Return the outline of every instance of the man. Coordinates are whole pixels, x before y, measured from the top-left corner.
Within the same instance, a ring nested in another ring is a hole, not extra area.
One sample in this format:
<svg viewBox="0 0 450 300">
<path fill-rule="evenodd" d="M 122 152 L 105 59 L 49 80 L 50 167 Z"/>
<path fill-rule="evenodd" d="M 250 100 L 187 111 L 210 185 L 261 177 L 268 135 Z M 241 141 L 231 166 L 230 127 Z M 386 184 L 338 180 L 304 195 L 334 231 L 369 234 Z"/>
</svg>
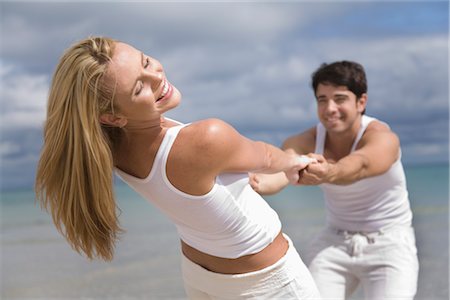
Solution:
<svg viewBox="0 0 450 300">
<path fill-rule="evenodd" d="M 360 64 L 348 61 L 341 61 L 322 65 L 312 76 L 312 86 L 317 102 L 317 111 L 320 122 L 317 126 L 286 139 L 282 147 L 288 151 L 294 151 L 300 155 L 306 154 L 315 161 L 300 173 L 299 185 L 319 185 L 323 191 L 326 204 L 326 226 L 311 244 L 307 259 L 310 270 L 321 293 L 324 298 L 343 299 L 348 298 L 361 282 L 366 299 L 413 299 L 417 289 L 418 263 L 412 219 L 401 156 L 400 144 L 397 135 L 391 131 L 388 125 L 376 119 L 365 115 L 365 111 L 368 98 L 365 71 Z M 289 183 L 282 174 L 269 175 L 253 174 L 251 181 L 253 188 L 263 194 L 271 194 L 279 191 Z"/>
</svg>

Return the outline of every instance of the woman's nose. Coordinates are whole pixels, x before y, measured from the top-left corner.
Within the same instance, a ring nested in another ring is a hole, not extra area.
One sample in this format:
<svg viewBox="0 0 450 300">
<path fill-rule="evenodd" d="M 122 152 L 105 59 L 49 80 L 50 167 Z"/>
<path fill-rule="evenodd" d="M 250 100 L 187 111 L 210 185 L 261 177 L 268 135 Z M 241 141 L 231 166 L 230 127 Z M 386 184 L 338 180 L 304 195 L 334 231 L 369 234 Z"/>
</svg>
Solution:
<svg viewBox="0 0 450 300">
<path fill-rule="evenodd" d="M 157 68 L 149 67 L 151 68 L 147 68 L 144 74 L 144 80 L 148 80 L 150 82 L 152 89 L 153 90 L 157 89 L 160 85 L 164 78 L 164 74 L 162 68 Z"/>
</svg>

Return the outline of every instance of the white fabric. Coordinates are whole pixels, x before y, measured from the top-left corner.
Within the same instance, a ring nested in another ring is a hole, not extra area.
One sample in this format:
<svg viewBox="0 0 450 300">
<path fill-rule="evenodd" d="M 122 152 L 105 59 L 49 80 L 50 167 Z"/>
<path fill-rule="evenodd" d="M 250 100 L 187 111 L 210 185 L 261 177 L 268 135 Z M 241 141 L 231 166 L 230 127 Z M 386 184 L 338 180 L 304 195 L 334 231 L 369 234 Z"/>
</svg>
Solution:
<svg viewBox="0 0 450 300">
<path fill-rule="evenodd" d="M 189 299 L 196 300 L 220 300 L 259 299 L 281 299 L 285 300 L 292 299 L 320 299 L 317 288 L 308 270 L 302 261 L 291 240 L 285 235 L 289 243 L 289 248 L 285 256 L 271 266 L 254 272 L 232 275 L 215 273 L 207 270 L 196 264 L 191 261 L 183 255 L 182 258 L 182 270 L 186 293 Z"/>
<path fill-rule="evenodd" d="M 190 246 L 210 255 L 227 258 L 237 258 L 242 256 L 259 252 L 272 242 L 281 230 L 281 224 L 277 214 L 260 195 L 255 192 L 248 183 L 248 173 L 222 174 L 216 178 L 216 182 L 212 188 L 207 194 L 200 196 L 193 196 L 179 190 L 171 184 L 166 174 L 166 164 L 169 152 L 179 132 L 187 124 L 168 128 L 158 151 L 152 168 L 147 178 L 141 179 L 132 176 L 116 168 L 117 174 L 131 187 L 165 213 L 175 224 L 181 239 Z"/>
<path fill-rule="evenodd" d="M 360 180 L 352 184 L 346 185 L 322 184 L 320 186 L 324 193 L 327 211 L 327 224 L 332 227 L 346 230 L 357 231 L 365 231 L 370 232 L 399 225 L 407 226 L 411 226 L 412 214 L 409 202 L 405 175 L 401 161 L 399 157 L 389 170 L 383 174 Z M 315 153 L 323 154 L 326 135 L 326 130 L 320 122 L 317 126 L 316 143 Z M 352 152 L 354 151 L 369 123 L 377 119 L 363 115 L 359 132 L 352 146 Z"/>
<path fill-rule="evenodd" d="M 370 233 L 341 231 L 331 228 L 324 229 L 311 244 L 307 256 L 307 262 L 312 275 L 318 287 L 323 299 L 343 300 L 348 298 L 360 283 L 363 287 L 366 300 L 383 300 L 387 299 L 394 300 L 412 300 L 416 292 L 419 267 L 413 227 L 400 226 L 392 228 L 387 231 L 382 231 Z"/>
</svg>

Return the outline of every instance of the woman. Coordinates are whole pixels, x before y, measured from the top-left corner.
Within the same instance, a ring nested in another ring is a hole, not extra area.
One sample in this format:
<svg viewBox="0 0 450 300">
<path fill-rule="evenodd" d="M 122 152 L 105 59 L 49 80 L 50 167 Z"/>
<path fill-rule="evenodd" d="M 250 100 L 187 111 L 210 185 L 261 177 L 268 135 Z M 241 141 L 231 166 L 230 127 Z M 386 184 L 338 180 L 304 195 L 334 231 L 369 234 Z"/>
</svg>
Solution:
<svg viewBox="0 0 450 300">
<path fill-rule="evenodd" d="M 38 167 L 36 185 L 37 196 L 43 206 L 50 210 L 57 227 L 76 251 L 85 253 L 88 258 L 100 257 L 106 260 L 112 260 L 114 244 L 120 231 L 113 191 L 113 171 L 134 189 L 164 212 L 176 225 L 181 241 L 183 278 L 188 296 L 193 299 L 225 298 L 242 299 L 253 297 L 301 299 L 318 296 L 315 284 L 288 237 L 281 233 L 281 224 L 277 215 L 249 185 L 247 172 L 271 173 L 284 171 L 291 181 L 298 181 L 298 171 L 307 165 L 296 156 L 267 144 L 246 139 L 223 121 L 211 119 L 188 124 L 182 124 L 165 118 L 163 114 L 178 105 L 182 95 L 167 79 L 160 63 L 127 44 L 107 38 L 93 37 L 79 42 L 68 49 L 61 59 L 55 72 L 50 91 L 44 145 Z"/>
</svg>

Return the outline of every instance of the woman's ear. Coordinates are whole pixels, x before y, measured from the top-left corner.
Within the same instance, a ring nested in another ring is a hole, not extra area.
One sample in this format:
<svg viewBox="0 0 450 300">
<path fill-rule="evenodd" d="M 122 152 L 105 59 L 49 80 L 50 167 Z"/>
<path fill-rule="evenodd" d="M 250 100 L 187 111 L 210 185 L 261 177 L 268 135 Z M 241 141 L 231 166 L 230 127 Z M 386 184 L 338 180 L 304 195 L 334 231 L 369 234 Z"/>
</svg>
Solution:
<svg viewBox="0 0 450 300">
<path fill-rule="evenodd" d="M 127 124 L 127 120 L 125 117 L 121 116 L 114 115 L 109 113 L 104 114 L 100 115 L 100 123 L 106 125 L 108 125 L 114 127 L 118 127 L 122 128 Z"/>
</svg>

